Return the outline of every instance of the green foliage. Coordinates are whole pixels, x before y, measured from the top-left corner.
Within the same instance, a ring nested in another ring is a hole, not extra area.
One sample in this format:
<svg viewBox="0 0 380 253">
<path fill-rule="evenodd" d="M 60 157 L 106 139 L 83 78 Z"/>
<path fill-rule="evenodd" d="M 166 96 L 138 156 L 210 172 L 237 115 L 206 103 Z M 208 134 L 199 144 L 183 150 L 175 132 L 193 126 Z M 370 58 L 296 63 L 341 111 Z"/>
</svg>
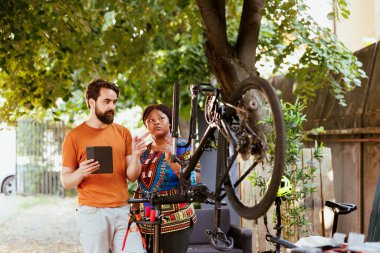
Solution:
<svg viewBox="0 0 380 253">
<path fill-rule="evenodd" d="M 300 164 L 303 153 L 303 146 L 304 135 L 302 125 L 306 120 L 306 117 L 303 113 L 305 106 L 298 98 L 294 104 L 286 102 L 281 102 L 285 124 L 286 134 L 286 151 L 284 176 L 288 178 L 292 186 L 292 195 L 282 197 L 281 213 L 284 237 L 291 241 L 297 241 L 300 235 L 304 235 L 308 232 L 307 227 L 309 222 L 306 216 L 306 209 L 304 201 L 309 196 L 316 190 L 315 186 L 313 182 L 317 169 L 312 160 L 320 160 L 322 157 L 321 153 L 324 147 L 316 145 L 314 148 L 313 158 L 305 164 Z M 264 191 L 267 183 L 265 178 L 259 176 L 254 172 L 249 179 L 254 181 L 257 186 L 261 188 L 261 195 Z M 274 148 L 270 147 L 268 152 L 273 158 Z M 269 143 L 272 143 L 275 137 L 274 134 L 269 138 Z M 273 124 L 270 118 L 266 124 Z"/>
<path fill-rule="evenodd" d="M 2 21 L 0 36 L 2 43 L 0 51 L 0 82 L 1 96 L 7 99 L 1 110 L 1 119 L 8 118 L 15 121 L 19 116 L 35 109 L 45 110 L 51 107 L 55 102 L 56 98 L 61 97 L 65 101 L 69 99 L 71 90 L 75 89 L 76 85 L 72 77 L 72 71 L 81 68 L 84 63 L 80 58 L 86 58 L 86 51 L 78 51 L 73 55 L 73 50 L 86 40 L 90 41 L 89 35 L 84 28 L 88 27 L 87 22 L 82 18 L 81 5 L 77 2 L 69 3 L 47 2 L 41 5 L 39 1 L 2 1 L 0 6 Z M 75 35 L 80 32 L 83 37 L 77 40 Z M 77 27 L 76 22 L 84 24 Z M 75 62 L 69 59 L 74 56 Z"/>
<path fill-rule="evenodd" d="M 306 120 L 306 115 L 302 114 L 305 106 L 300 102 L 298 98 L 294 104 L 285 102 L 281 102 L 281 103 L 285 125 L 286 133 L 286 151 L 287 149 L 285 160 L 285 164 L 290 165 L 295 164 L 299 161 L 303 146 L 302 141 L 303 140 L 302 125 Z"/>
<path fill-rule="evenodd" d="M 342 19 L 348 19 L 348 18 L 350 15 L 350 11 L 349 11 L 347 2 L 344 0 L 333 0 L 332 3 L 333 7 L 333 11 L 327 14 L 328 19 L 333 20 L 338 20 L 338 21 Z"/>
<path fill-rule="evenodd" d="M 133 198 L 134 194 L 134 192 L 137 188 L 137 181 L 133 182 L 133 183 L 129 181 L 128 182 L 128 191 L 131 198 Z"/>
<path fill-rule="evenodd" d="M 307 99 L 315 97 L 315 91 L 327 86 L 338 100 L 341 105 L 345 105 L 344 93 L 353 89 L 361 84 L 361 79 L 367 76 L 361 68 L 362 65 L 347 47 L 337 39 L 330 29 L 321 27 L 307 14 L 308 8 L 304 1 L 292 0 L 283 1 L 277 0 L 271 0 L 266 2 L 266 6 L 263 16 L 261 29 L 258 59 L 264 62 L 274 61 L 273 74 L 283 73 L 289 78 L 295 78 L 296 82 L 295 94 L 303 98 L 305 103 Z M 335 15 L 345 17 L 349 14 L 345 0 L 336 1 Z"/>
<path fill-rule="evenodd" d="M 313 180 L 318 169 L 314 162 L 316 160 L 320 162 L 322 158 L 323 145 L 315 145 L 313 151 L 312 158 L 304 164 L 299 164 L 303 153 L 303 145 L 304 135 L 302 125 L 306 118 L 303 112 L 305 106 L 297 99 L 294 104 L 281 102 L 285 121 L 287 141 L 286 164 L 284 175 L 290 180 L 293 189 L 292 194 L 284 199 L 281 212 L 282 218 L 282 223 L 284 227 L 284 237 L 292 241 L 296 241 L 302 236 L 308 235 L 309 232 L 307 228 L 310 223 L 306 215 L 305 199 L 311 195 L 316 189 Z"/>
<path fill-rule="evenodd" d="M 78 194 L 76 188 L 71 188 L 69 189 L 63 189 L 63 196 L 68 198 L 72 198 L 75 197 L 76 199 Z"/>
<path fill-rule="evenodd" d="M 195 0 L 149 0 L 145 1 L 135 0 L 124 1 L 120 0 L 45 1 L 29 0 L 5 0 L 0 2 L 0 14 L 2 18 L 0 25 L 0 121 L 15 122 L 21 116 L 25 115 L 39 119 L 46 118 L 57 120 L 80 113 L 87 110 L 83 97 L 84 85 L 97 76 L 117 82 L 122 94 L 120 100 L 122 107 L 143 106 L 156 102 L 171 103 L 171 89 L 174 81 L 185 85 L 210 80 L 211 74 L 208 68 L 204 50 L 203 27 Z M 343 93 L 360 84 L 360 79 L 366 75 L 360 68 L 360 64 L 348 49 L 335 38 L 328 29 L 320 28 L 305 12 L 307 8 L 303 1 L 287 0 L 269 0 L 265 7 L 258 50 L 258 59 L 270 61 L 274 59 L 275 67 L 272 74 L 284 73 L 297 79 L 296 93 L 305 99 L 314 96 L 316 90 L 327 85 L 343 105 Z M 228 42 L 234 45 L 238 32 L 242 1 L 227 1 L 226 12 Z M 188 89 L 184 87 L 181 91 L 181 115 L 187 116 L 190 102 Z M 344 0 L 336 0 L 335 16 L 345 18 L 349 13 Z M 291 63 L 287 56 L 296 54 L 299 49 L 303 53 L 295 63 Z"/>
<path fill-rule="evenodd" d="M 82 1 L 46 1 L 42 3 L 35 0 L 7 0 L 0 3 L 1 26 L 0 31 L 1 46 L 0 51 L 0 96 L 5 100 L 0 103 L 0 120 L 11 122 L 15 122 L 18 117 L 28 114 L 41 118 L 48 115 L 58 120 L 65 111 L 70 113 L 87 110 L 83 100 L 83 92 L 86 83 L 95 77 L 102 77 L 117 82 L 122 92 L 121 102 L 126 106 L 145 105 L 154 102 L 171 102 L 171 86 L 176 81 L 186 84 L 204 81 L 209 75 L 202 45 L 203 39 L 198 11 L 193 1 L 123 1 L 119 0 L 103 1 L 86 0 Z M 66 104 L 61 112 L 56 112 L 57 107 L 56 102 L 59 97 Z M 183 109 L 189 104 L 188 94 L 184 104 Z M 48 109 L 53 110 L 46 115 Z"/>
</svg>

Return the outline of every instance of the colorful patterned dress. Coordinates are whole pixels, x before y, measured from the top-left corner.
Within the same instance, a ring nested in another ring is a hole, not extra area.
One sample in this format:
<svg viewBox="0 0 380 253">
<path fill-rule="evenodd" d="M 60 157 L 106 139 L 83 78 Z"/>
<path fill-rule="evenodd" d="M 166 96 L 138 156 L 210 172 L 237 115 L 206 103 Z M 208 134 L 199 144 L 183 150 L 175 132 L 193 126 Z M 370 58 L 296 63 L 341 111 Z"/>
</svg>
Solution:
<svg viewBox="0 0 380 253">
<path fill-rule="evenodd" d="M 147 147 L 147 149 L 140 158 L 141 166 L 141 172 L 138 181 L 138 186 L 134 198 L 138 198 L 142 197 L 137 193 L 142 191 L 157 192 L 162 196 L 174 195 L 179 194 L 179 179 L 166 160 L 164 159 L 165 153 L 161 151 L 152 151 L 152 142 Z M 176 204 L 166 204 L 161 206 L 161 213 L 164 215 L 162 220 L 161 233 L 165 233 L 177 231 L 190 227 L 196 220 L 194 208 L 192 204 L 186 203 L 180 203 Z M 187 148 L 177 147 L 177 155 L 180 160 L 185 161 L 190 158 L 190 147 Z M 141 226 L 142 233 L 153 234 L 153 226 Z M 186 145 L 187 140 L 180 138 L 177 143 L 180 145 Z M 143 203 L 145 204 L 140 206 L 142 215 L 145 208 L 150 203 Z"/>
</svg>

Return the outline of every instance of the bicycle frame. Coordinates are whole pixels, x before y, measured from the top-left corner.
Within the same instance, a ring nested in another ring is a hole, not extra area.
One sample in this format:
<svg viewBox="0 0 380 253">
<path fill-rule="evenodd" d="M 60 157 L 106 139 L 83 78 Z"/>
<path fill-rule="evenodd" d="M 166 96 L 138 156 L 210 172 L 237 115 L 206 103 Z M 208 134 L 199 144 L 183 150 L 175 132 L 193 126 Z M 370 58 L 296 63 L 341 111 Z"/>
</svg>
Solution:
<svg viewBox="0 0 380 253">
<path fill-rule="evenodd" d="M 220 90 L 212 87 L 210 84 L 195 84 L 191 86 L 191 109 L 192 107 L 191 115 L 189 139 L 187 145 L 191 145 L 191 156 L 189 161 L 179 179 L 181 185 L 185 187 L 185 188 L 189 186 L 189 180 L 190 174 L 195 168 L 212 137 L 217 129 L 221 130 L 219 124 L 209 124 L 200 141 L 198 148 L 195 151 L 195 143 L 197 136 L 196 127 L 198 112 L 198 95 L 200 91 L 214 92 L 215 99 L 213 103 L 218 103 L 218 98 L 220 94 Z M 173 145 L 171 157 L 172 158 L 172 162 L 175 161 L 181 164 L 182 163 L 177 157 L 177 148 L 178 128 L 179 95 L 179 84 L 175 83 L 173 89 L 173 104 L 172 127 L 171 132 L 172 130 Z M 220 228 L 220 209 L 222 205 L 222 199 L 226 196 L 225 194 L 221 197 L 222 184 L 216 182 L 216 188 L 214 193 L 207 196 L 214 201 L 215 208 L 214 223 L 216 229 Z M 221 117 L 220 120 L 225 127 L 227 125 Z M 223 182 L 227 175 L 227 172 L 220 181 Z M 222 113 L 214 111 L 214 113 Z M 222 109 L 217 106 L 216 108 Z"/>
<path fill-rule="evenodd" d="M 197 108 L 198 101 L 199 85 L 192 85 L 191 88 L 192 94 L 191 105 L 192 109 L 191 116 L 190 128 L 189 141 L 186 145 L 191 145 L 191 157 L 182 174 L 180 178 L 180 184 L 185 187 L 189 185 L 188 181 L 191 172 L 195 167 L 199 161 L 202 154 L 210 137 L 214 134 L 217 127 L 214 125 L 209 125 L 207 129 L 200 142 L 199 146 L 195 151 L 195 143 L 197 135 L 195 131 L 196 131 L 196 120 L 198 111 Z M 179 136 L 178 131 L 178 125 L 179 97 L 179 84 L 175 83 L 173 91 L 173 104 L 172 127 L 171 131 L 172 133 L 172 155 L 171 153 L 172 162 L 183 163 L 177 157 L 177 140 Z"/>
<path fill-rule="evenodd" d="M 218 103 L 219 101 L 220 90 L 211 86 L 210 84 L 195 84 L 191 86 L 191 107 L 192 109 L 191 114 L 189 140 L 187 145 L 191 145 L 191 157 L 180 178 L 180 184 L 186 187 L 189 185 L 188 181 L 190 174 L 195 168 L 207 146 L 215 132 L 218 129 L 220 133 L 224 134 L 232 143 L 238 142 L 231 132 L 227 124 L 223 118 L 222 114 L 224 110 L 223 106 L 218 104 L 215 105 L 213 113 L 218 114 L 219 122 L 212 122 L 207 128 L 200 141 L 198 148 L 195 151 L 195 143 L 197 135 L 196 131 L 196 127 L 198 112 L 197 105 L 198 107 L 198 95 L 200 91 L 214 92 L 214 99 L 213 103 Z M 175 83 L 173 90 L 173 104 L 172 127 L 171 131 L 172 133 L 172 155 L 171 153 L 172 162 L 182 163 L 177 157 L 177 140 L 179 136 L 178 132 L 179 92 L 179 84 Z M 222 185 L 221 183 L 216 185 L 213 201 L 220 202 L 225 196 L 225 194 L 221 195 Z M 222 176 L 222 180 L 219 181 L 223 183 L 229 170 Z M 232 162 L 228 167 L 232 167 Z M 205 88 L 201 86 L 206 86 Z"/>
</svg>

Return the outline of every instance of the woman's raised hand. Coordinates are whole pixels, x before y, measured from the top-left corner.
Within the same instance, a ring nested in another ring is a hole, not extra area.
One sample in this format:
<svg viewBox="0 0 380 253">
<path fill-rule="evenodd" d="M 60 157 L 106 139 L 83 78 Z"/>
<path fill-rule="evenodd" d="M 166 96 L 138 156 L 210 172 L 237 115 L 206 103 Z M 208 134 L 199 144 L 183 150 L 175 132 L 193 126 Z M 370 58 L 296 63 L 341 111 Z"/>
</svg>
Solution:
<svg viewBox="0 0 380 253">
<path fill-rule="evenodd" d="M 147 148 L 146 146 L 147 146 L 146 142 L 144 141 L 146 137 L 151 133 L 147 132 L 145 134 L 140 137 L 135 136 L 132 140 L 132 155 L 134 155 L 141 156 L 143 153 Z"/>
</svg>

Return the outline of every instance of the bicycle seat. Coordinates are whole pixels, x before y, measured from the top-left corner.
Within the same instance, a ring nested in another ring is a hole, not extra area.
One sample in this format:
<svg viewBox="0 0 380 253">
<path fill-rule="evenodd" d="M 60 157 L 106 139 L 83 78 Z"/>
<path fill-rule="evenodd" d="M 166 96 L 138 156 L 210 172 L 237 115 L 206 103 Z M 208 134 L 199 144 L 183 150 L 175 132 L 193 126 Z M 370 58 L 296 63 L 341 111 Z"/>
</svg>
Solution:
<svg viewBox="0 0 380 253">
<path fill-rule="evenodd" d="M 330 201 L 325 201 L 325 205 L 331 208 L 335 214 L 346 214 L 351 213 L 351 212 L 356 210 L 357 208 L 358 207 L 354 204 L 342 203 L 338 203 Z"/>
</svg>

